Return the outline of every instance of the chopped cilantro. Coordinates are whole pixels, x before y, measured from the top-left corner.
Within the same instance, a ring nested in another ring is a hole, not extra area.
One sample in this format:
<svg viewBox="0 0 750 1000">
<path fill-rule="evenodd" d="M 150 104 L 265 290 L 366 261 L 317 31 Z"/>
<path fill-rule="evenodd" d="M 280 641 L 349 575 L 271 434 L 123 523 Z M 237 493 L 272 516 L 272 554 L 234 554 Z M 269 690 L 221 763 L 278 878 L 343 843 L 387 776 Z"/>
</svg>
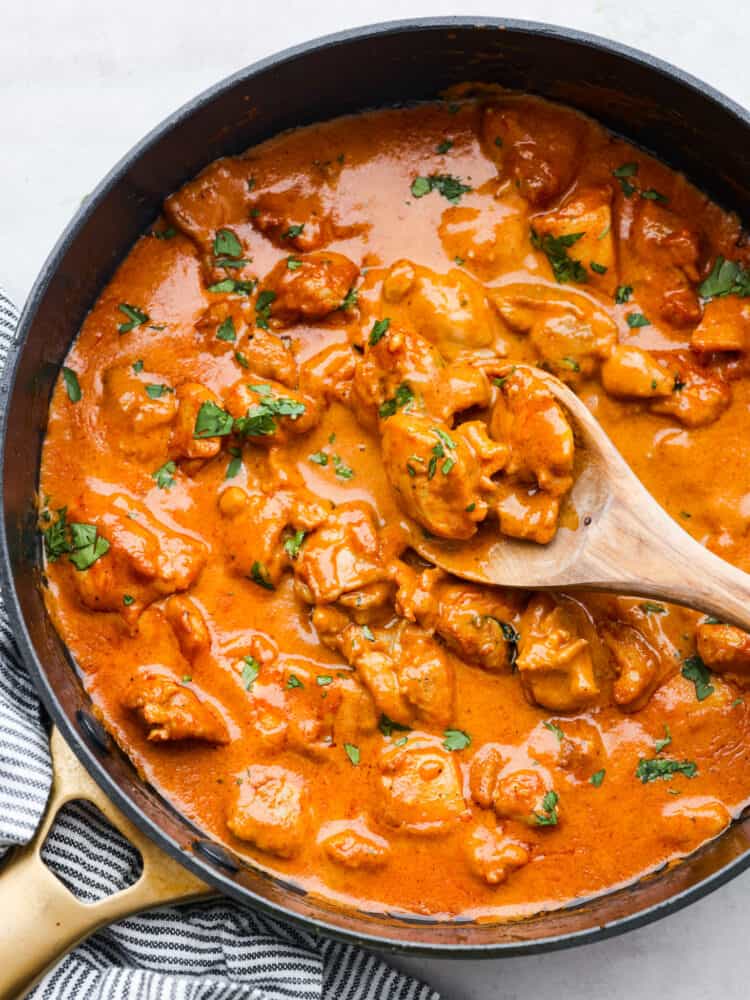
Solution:
<svg viewBox="0 0 750 1000">
<path fill-rule="evenodd" d="M 148 323 L 150 318 L 147 314 L 137 307 L 126 303 L 120 303 L 117 308 L 128 318 L 128 322 L 125 322 L 118 325 L 118 333 L 123 334 L 129 332 L 141 325 Z"/>
<path fill-rule="evenodd" d="M 655 741 L 655 751 L 659 753 L 672 743 L 672 738 L 669 726 L 665 723 L 665 734 L 663 738 L 660 738 Z"/>
<path fill-rule="evenodd" d="M 308 456 L 309 461 L 315 464 L 323 467 L 327 466 L 329 460 L 329 456 L 321 450 Z"/>
<path fill-rule="evenodd" d="M 459 178 L 446 174 L 434 174 L 427 176 L 417 176 L 411 184 L 411 193 L 416 198 L 421 198 L 435 190 L 453 204 L 457 204 L 462 195 L 472 190 L 471 186 L 463 184 Z"/>
<path fill-rule="evenodd" d="M 219 257 L 240 258 L 242 255 L 242 247 L 240 242 L 235 233 L 231 229 L 223 228 L 217 231 L 214 239 L 213 248 L 214 256 Z"/>
<path fill-rule="evenodd" d="M 375 322 L 371 331 L 368 342 L 371 347 L 376 345 L 382 338 L 388 330 L 390 326 L 390 318 L 386 317 Z"/>
<path fill-rule="evenodd" d="M 435 152 L 441 155 L 447 153 L 453 146 L 453 140 L 445 139 L 437 145 Z"/>
<path fill-rule="evenodd" d="M 242 281 L 231 278 L 226 278 L 218 282 L 208 286 L 208 291 L 214 293 L 238 294 L 249 295 L 254 291 L 257 284 L 257 280 Z"/>
<path fill-rule="evenodd" d="M 718 256 L 715 261 L 711 272 L 698 288 L 699 295 L 706 300 L 717 297 L 723 297 L 729 295 L 744 297 L 750 296 L 750 271 L 745 269 L 736 262 L 727 260 L 722 256 Z"/>
<path fill-rule="evenodd" d="M 372 642 L 376 641 L 373 633 L 369 626 L 365 624 L 362 627 L 362 632 L 364 636 L 368 641 Z"/>
<path fill-rule="evenodd" d="M 217 330 L 216 335 L 217 339 L 227 342 L 236 342 L 236 332 L 232 316 L 228 316 L 220 325 Z"/>
<path fill-rule="evenodd" d="M 713 686 L 710 682 L 710 674 L 708 669 L 699 655 L 695 654 L 684 660 L 681 672 L 683 677 L 688 680 L 693 682 L 697 700 L 702 701 L 709 697 L 715 690 Z"/>
<path fill-rule="evenodd" d="M 169 489 L 175 484 L 174 474 L 176 471 L 176 466 L 175 462 L 170 460 L 151 474 L 159 489 Z"/>
<path fill-rule="evenodd" d="M 603 275 L 607 273 L 608 268 L 605 266 L 595 261 L 590 261 L 590 269 L 594 272 L 598 274 Z"/>
<path fill-rule="evenodd" d="M 617 287 L 615 294 L 615 302 L 618 304 L 624 304 L 628 302 L 633 291 L 632 286 L 626 285 L 621 285 Z"/>
<path fill-rule="evenodd" d="M 147 384 L 145 387 L 146 394 L 152 399 L 157 399 L 166 394 L 173 393 L 174 389 L 164 384 Z"/>
<path fill-rule="evenodd" d="M 233 426 L 233 417 L 211 400 L 206 400 L 201 406 L 196 417 L 193 435 L 196 439 L 224 436 L 231 434 Z"/>
<path fill-rule="evenodd" d="M 553 722 L 549 721 L 545 721 L 543 724 L 545 728 L 552 732 L 555 736 L 560 742 L 564 739 L 564 734 L 562 730 L 558 725 Z"/>
<path fill-rule="evenodd" d="M 652 188 L 641 190 L 640 195 L 643 199 L 664 202 L 668 201 L 667 197 L 658 191 Z"/>
<path fill-rule="evenodd" d="M 248 655 L 243 657 L 243 664 L 241 677 L 243 686 L 247 690 L 251 689 L 259 674 L 260 666 L 258 662 L 253 656 Z"/>
<path fill-rule="evenodd" d="M 304 224 L 292 224 L 282 234 L 282 239 L 295 239 L 301 235 L 305 228 Z"/>
<path fill-rule="evenodd" d="M 644 314 L 635 312 L 626 314 L 626 321 L 629 328 L 636 328 L 651 326 L 650 322 Z"/>
<path fill-rule="evenodd" d="M 446 729 L 444 733 L 443 747 L 447 750 L 452 751 L 459 751 L 465 749 L 470 746 L 472 741 L 470 736 L 466 732 L 456 729 Z"/>
<path fill-rule="evenodd" d="M 358 292 L 356 288 L 352 287 L 348 291 L 339 308 L 343 311 L 347 311 L 352 309 L 357 305 L 358 297 Z"/>
<path fill-rule="evenodd" d="M 141 359 L 137 359 L 132 365 L 132 369 L 135 374 L 138 374 L 142 372 L 144 368 L 144 361 Z"/>
<path fill-rule="evenodd" d="M 395 414 L 398 410 L 403 408 L 413 401 L 414 395 L 412 390 L 408 383 L 404 382 L 397 389 L 394 396 L 384 402 L 379 408 L 379 414 L 380 418 L 385 419 Z"/>
<path fill-rule="evenodd" d="M 275 590 L 275 586 L 271 581 L 267 569 L 263 563 L 256 561 L 252 564 L 250 578 L 259 586 L 267 590 Z"/>
<path fill-rule="evenodd" d="M 123 594 L 123 604 L 126 606 L 131 606 L 135 602 L 135 598 L 129 594 Z"/>
<path fill-rule="evenodd" d="M 692 779 L 697 773 L 697 766 L 694 762 L 687 760 L 680 761 L 667 758 L 654 758 L 650 759 L 640 758 L 635 774 L 637 778 L 644 784 L 660 779 L 668 780 L 673 776 L 680 773 Z"/>
<path fill-rule="evenodd" d="M 593 774 L 590 779 L 590 783 L 596 788 L 600 787 L 603 782 L 606 773 L 605 769 L 600 769 Z"/>
<path fill-rule="evenodd" d="M 76 403 L 82 398 L 82 393 L 76 372 L 69 367 L 63 366 L 62 371 L 65 386 L 68 397 L 71 402 Z"/>
<path fill-rule="evenodd" d="M 531 242 L 534 247 L 541 250 L 547 257 L 557 283 L 573 282 L 585 284 L 588 280 L 588 274 L 581 261 L 569 256 L 568 250 L 586 234 L 581 232 L 562 235 L 557 237 L 550 234 L 544 234 L 541 238 L 532 226 L 531 231 Z"/>
<path fill-rule="evenodd" d="M 231 457 L 226 470 L 225 479 L 230 479 L 236 477 L 240 470 L 242 465 L 242 454 L 240 449 L 235 447 L 230 447 L 228 450 Z"/>
<path fill-rule="evenodd" d="M 255 308 L 255 321 L 257 326 L 262 329 L 268 329 L 268 322 L 270 318 L 270 311 L 272 303 L 276 300 L 276 294 L 274 291 L 266 289 L 260 292 L 256 301 Z"/>
<path fill-rule="evenodd" d="M 558 794 L 555 791 L 551 790 L 546 792 L 542 800 L 540 813 L 535 812 L 534 817 L 537 825 L 544 826 L 550 826 L 557 825 L 558 821 L 557 808 L 559 800 Z"/>
<path fill-rule="evenodd" d="M 303 542 L 306 536 L 306 532 L 303 530 L 297 530 L 293 535 L 285 539 L 283 545 L 285 551 L 291 560 L 296 560 Z"/>
<path fill-rule="evenodd" d="M 316 675 L 316 681 L 317 685 L 324 687 L 330 685 L 333 681 L 333 677 L 330 675 Z"/>
<path fill-rule="evenodd" d="M 287 689 L 302 688 L 305 686 L 303 684 L 296 675 L 290 674 L 287 680 L 286 687 Z"/>
<path fill-rule="evenodd" d="M 661 615 L 667 613 L 667 609 L 662 605 L 658 603 L 648 602 L 642 602 L 638 607 L 647 614 L 657 614 Z"/>
<path fill-rule="evenodd" d="M 344 749 L 350 761 L 353 766 L 358 766 L 360 762 L 360 751 L 358 747 L 350 743 L 344 743 Z"/>
<path fill-rule="evenodd" d="M 390 738 L 394 732 L 409 732 L 411 731 L 410 727 L 396 722 L 392 720 L 386 715 L 382 714 L 378 724 L 378 728 L 385 738 Z"/>
<path fill-rule="evenodd" d="M 335 475 L 339 478 L 347 480 L 354 478 L 354 470 L 344 462 L 342 458 L 338 455 L 334 455 L 332 460 L 335 471 Z"/>
<path fill-rule="evenodd" d="M 287 269 L 291 271 L 295 271 L 301 268 L 303 262 L 298 258 L 291 256 L 287 258 L 286 263 Z"/>
</svg>

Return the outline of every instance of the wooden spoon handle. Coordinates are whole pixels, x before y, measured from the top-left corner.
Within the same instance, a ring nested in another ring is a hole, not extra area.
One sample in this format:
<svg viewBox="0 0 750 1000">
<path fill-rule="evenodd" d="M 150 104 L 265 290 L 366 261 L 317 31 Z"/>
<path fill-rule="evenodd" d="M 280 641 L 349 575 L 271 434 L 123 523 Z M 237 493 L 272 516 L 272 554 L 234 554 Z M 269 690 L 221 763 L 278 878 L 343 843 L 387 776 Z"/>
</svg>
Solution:
<svg viewBox="0 0 750 1000">
<path fill-rule="evenodd" d="M 627 494 L 617 491 L 611 499 L 607 509 L 592 526 L 592 533 L 575 568 L 577 577 L 590 581 L 591 588 L 638 596 L 653 597 L 704 612 L 722 621 L 750 631 L 750 576 L 715 555 L 693 539 L 658 506 L 633 475 Z"/>
</svg>

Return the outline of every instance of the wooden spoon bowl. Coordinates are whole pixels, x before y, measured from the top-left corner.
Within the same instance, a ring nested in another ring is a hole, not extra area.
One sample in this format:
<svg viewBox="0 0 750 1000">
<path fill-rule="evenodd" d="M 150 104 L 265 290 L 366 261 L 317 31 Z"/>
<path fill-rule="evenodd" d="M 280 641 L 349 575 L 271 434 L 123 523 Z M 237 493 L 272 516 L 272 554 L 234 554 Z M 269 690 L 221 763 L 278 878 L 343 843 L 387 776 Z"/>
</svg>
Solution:
<svg viewBox="0 0 750 1000">
<path fill-rule="evenodd" d="M 567 514 L 554 539 L 545 545 L 500 536 L 495 524 L 484 525 L 474 538 L 465 543 L 427 537 L 416 525 L 412 531 L 412 545 L 423 557 L 455 575 L 481 583 L 534 590 L 582 589 L 653 598 L 689 607 L 750 631 L 750 575 L 738 570 L 697 543 L 660 506 L 634 474 L 583 402 L 556 377 L 534 368 L 535 376 L 542 378 L 568 414 L 576 439 L 575 483 L 566 501 Z"/>
</svg>

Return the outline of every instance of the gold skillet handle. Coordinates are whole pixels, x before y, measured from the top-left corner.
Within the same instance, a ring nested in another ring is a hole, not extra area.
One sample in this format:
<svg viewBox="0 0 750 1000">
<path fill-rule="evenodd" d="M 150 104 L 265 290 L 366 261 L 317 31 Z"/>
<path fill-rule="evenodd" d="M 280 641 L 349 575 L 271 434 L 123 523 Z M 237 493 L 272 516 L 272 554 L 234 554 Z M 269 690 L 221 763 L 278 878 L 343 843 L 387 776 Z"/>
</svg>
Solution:
<svg viewBox="0 0 750 1000">
<path fill-rule="evenodd" d="M 212 890 L 161 850 L 135 827 L 110 801 L 81 765 L 58 731 L 54 728 L 50 743 L 53 766 L 53 786 L 43 821 L 34 838 L 27 846 L 16 850 L 0 873 L 0 1000 L 16 1000 L 26 994 L 38 980 L 70 950 L 99 928 L 140 910 L 210 894 Z M 133 885 L 93 903 L 81 902 L 61 883 L 42 861 L 40 851 L 58 812 L 65 802 L 83 798 L 95 804 L 108 819 L 139 851 L 143 860 L 143 873 Z"/>
</svg>

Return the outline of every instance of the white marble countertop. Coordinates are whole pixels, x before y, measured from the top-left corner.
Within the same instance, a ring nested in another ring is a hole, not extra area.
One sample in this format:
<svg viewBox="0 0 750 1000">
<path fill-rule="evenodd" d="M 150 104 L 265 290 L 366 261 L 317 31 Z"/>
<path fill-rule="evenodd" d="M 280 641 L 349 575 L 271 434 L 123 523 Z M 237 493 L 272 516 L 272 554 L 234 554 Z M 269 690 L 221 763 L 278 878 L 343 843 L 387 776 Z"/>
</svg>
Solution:
<svg viewBox="0 0 750 1000">
<path fill-rule="evenodd" d="M 200 5 L 178 0 L 50 0 L 35 4 L 2 3 L 0 26 L 0 282 L 21 305 L 48 251 L 81 200 L 118 158 L 152 126 L 202 89 L 248 63 L 294 43 L 347 27 L 400 17 L 457 14 L 507 16 L 561 23 L 611 37 L 662 57 L 690 71 L 750 107 L 750 76 L 746 72 L 750 20 L 741 16 L 742 4 L 711 6 L 697 0 L 567 0 L 525 0 L 523 6 L 500 0 L 322 0 L 318 3 L 288 0 L 282 5 L 240 0 L 220 0 Z M 739 1000 L 748 997 L 750 916 L 742 901 L 750 889 L 750 872 L 690 908 L 649 927 L 603 943 L 543 956 L 487 962 L 413 959 L 397 961 L 442 990 L 446 1000 L 517 1000 L 521 997 L 605 1000 Z"/>
</svg>

